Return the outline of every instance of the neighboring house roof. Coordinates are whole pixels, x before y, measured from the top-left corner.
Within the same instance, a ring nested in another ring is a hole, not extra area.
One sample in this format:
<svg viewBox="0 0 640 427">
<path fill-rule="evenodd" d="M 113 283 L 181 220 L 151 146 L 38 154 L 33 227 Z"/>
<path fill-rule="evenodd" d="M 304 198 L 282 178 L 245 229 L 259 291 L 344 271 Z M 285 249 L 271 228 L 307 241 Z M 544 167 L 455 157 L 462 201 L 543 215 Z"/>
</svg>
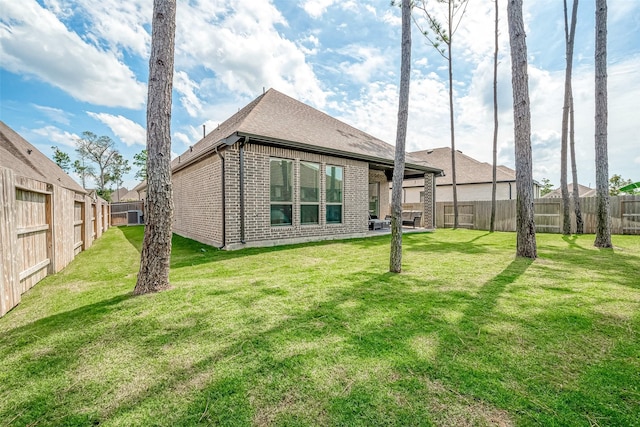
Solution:
<svg viewBox="0 0 640 427">
<path fill-rule="evenodd" d="M 0 166 L 13 170 L 17 175 L 48 183 L 57 185 L 80 193 L 87 194 L 84 189 L 55 163 L 3 122 L 0 120 Z"/>
<path fill-rule="evenodd" d="M 456 149 L 456 184 L 465 184 L 488 183 L 493 182 L 493 175 L 492 166 L 485 162 L 481 162 L 464 154 L 460 151 Z M 409 153 L 413 156 L 422 159 L 432 165 L 443 170 L 445 175 L 437 178 L 436 185 L 452 185 L 451 147 L 443 147 Z M 505 166 L 500 165 L 496 167 L 496 178 L 497 182 L 515 182 L 516 178 L 515 171 Z"/>
<path fill-rule="evenodd" d="M 118 200 L 123 202 L 128 201 L 135 201 L 140 200 L 140 197 L 138 191 L 133 190 L 129 191 Z"/>
<path fill-rule="evenodd" d="M 112 202 L 118 202 L 122 200 L 123 196 L 127 194 L 129 191 L 126 187 L 122 187 L 112 192 L 111 197 Z"/>
<path fill-rule="evenodd" d="M 590 197 L 596 195 L 596 190 L 586 186 L 578 184 L 578 192 L 580 197 Z M 561 188 L 558 188 L 541 197 L 545 198 L 562 198 Z M 573 182 L 567 185 L 570 197 L 572 197 L 573 189 Z"/>
<path fill-rule="evenodd" d="M 176 171 L 225 144 L 231 145 L 246 136 L 251 140 L 267 144 L 378 163 L 388 167 L 393 165 L 395 154 L 395 147 L 391 145 L 273 89 L 269 89 L 207 135 L 187 151 L 172 162 L 172 169 Z M 428 172 L 441 173 L 441 168 L 432 166 L 427 161 L 407 154 L 405 171 Z"/>
<path fill-rule="evenodd" d="M 147 183 L 146 180 L 144 180 L 138 184 L 134 187 L 132 191 L 140 192 L 141 191 L 145 190 L 146 188 Z"/>
</svg>

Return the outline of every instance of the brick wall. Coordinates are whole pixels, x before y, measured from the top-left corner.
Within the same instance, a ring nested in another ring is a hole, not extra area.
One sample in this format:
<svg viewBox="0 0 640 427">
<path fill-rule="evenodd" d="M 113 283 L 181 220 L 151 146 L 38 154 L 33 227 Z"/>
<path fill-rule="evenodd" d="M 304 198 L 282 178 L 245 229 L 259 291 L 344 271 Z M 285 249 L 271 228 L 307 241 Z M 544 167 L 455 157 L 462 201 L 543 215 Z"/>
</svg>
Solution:
<svg viewBox="0 0 640 427">
<path fill-rule="evenodd" d="M 430 173 L 426 173 L 424 179 L 424 188 L 423 211 L 422 226 L 431 229 L 435 228 L 435 193 L 434 195 L 435 185 L 434 183 L 435 179 L 434 174 Z"/>
<path fill-rule="evenodd" d="M 321 240 L 326 238 L 364 235 L 368 229 L 367 215 L 368 211 L 368 188 L 369 170 L 368 163 L 334 157 L 249 143 L 243 147 L 244 175 L 245 224 L 244 235 L 246 245 L 255 246 L 281 244 L 299 241 Z M 273 157 L 293 160 L 293 223 L 289 226 L 270 226 L 270 161 Z M 226 170 L 227 192 L 227 244 L 229 248 L 241 247 L 240 208 L 239 165 L 239 146 L 237 144 L 225 151 L 227 161 Z M 307 225 L 300 224 L 299 185 L 300 161 L 320 163 L 320 203 L 319 224 Z M 344 170 L 343 195 L 343 224 L 325 224 L 326 207 L 324 194 L 325 190 L 325 165 L 343 166 Z"/>
<path fill-rule="evenodd" d="M 173 231 L 177 234 L 214 246 L 222 246 L 222 190 L 221 186 L 222 168 L 222 163 L 217 155 L 213 154 L 194 164 L 173 174 L 172 179 L 174 203 L 174 214 Z"/>
</svg>

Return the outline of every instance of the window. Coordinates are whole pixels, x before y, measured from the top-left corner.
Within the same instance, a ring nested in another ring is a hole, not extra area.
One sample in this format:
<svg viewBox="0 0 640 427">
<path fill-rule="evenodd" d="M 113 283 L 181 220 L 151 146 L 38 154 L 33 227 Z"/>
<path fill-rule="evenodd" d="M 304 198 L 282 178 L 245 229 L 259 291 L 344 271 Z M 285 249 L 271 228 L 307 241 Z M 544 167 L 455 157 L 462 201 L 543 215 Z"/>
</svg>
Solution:
<svg viewBox="0 0 640 427">
<path fill-rule="evenodd" d="M 315 163 L 301 162 L 300 165 L 300 224 L 319 224 L 319 219 L 320 172 L 320 165 Z"/>
<path fill-rule="evenodd" d="M 270 163 L 270 200 L 271 206 L 270 221 L 272 226 L 283 225 L 292 225 L 292 212 L 293 194 L 292 181 L 293 177 L 292 170 L 293 163 L 292 160 L 280 159 L 271 158 Z"/>
<path fill-rule="evenodd" d="M 343 168 L 338 166 L 334 166 L 326 165 L 326 220 L 327 224 L 342 223 L 343 186 Z"/>
</svg>

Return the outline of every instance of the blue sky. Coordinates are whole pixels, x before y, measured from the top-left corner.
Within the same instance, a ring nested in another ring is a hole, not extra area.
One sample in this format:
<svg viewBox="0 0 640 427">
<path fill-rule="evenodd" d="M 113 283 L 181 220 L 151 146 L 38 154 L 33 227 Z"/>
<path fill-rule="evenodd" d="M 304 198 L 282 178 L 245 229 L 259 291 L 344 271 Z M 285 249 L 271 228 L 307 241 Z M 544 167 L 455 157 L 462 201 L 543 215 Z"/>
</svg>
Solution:
<svg viewBox="0 0 640 427">
<path fill-rule="evenodd" d="M 211 130 L 270 86 L 390 143 L 395 141 L 399 71 L 400 13 L 385 0 L 178 0 L 172 131 L 172 152 L 178 155 L 201 138 L 203 123 Z M 0 119 L 50 156 L 52 144 L 73 155 L 74 141 L 86 130 L 113 138 L 119 150 L 130 159 L 145 146 L 146 93 L 152 0 L 0 0 Z M 556 187 L 559 183 L 562 97 L 564 78 L 563 12 L 561 0 L 525 1 L 532 117 L 532 143 L 535 179 L 549 178 Z M 609 0 L 608 68 L 609 80 L 609 171 L 635 181 L 640 181 L 640 0 Z M 457 148 L 478 160 L 491 162 L 493 122 L 492 103 L 493 1 L 472 0 L 454 40 L 454 77 Z M 407 151 L 449 146 L 447 64 L 414 28 L 409 126 Z M 594 187 L 594 1 L 581 1 L 577 25 L 573 82 L 576 107 L 576 136 L 579 182 Z M 500 0 L 499 133 L 499 163 L 514 167 L 510 64 L 505 0 Z M 124 183 L 130 188 L 136 184 L 133 170 Z"/>
</svg>

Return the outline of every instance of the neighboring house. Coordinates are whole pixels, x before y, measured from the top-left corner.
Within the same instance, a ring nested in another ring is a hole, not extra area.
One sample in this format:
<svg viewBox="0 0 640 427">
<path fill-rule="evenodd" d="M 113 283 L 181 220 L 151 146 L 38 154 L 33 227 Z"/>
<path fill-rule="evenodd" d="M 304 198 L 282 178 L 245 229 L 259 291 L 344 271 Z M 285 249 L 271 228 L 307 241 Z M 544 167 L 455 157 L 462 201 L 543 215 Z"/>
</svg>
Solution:
<svg viewBox="0 0 640 427">
<path fill-rule="evenodd" d="M 138 192 L 134 189 L 129 191 L 120 198 L 120 201 L 123 202 L 137 201 L 140 200 L 140 196 Z"/>
<path fill-rule="evenodd" d="M 129 191 L 126 187 L 121 187 L 111 193 L 111 202 L 119 202 L 124 201 L 123 196 L 127 194 Z"/>
<path fill-rule="evenodd" d="M 144 200 L 146 197 L 146 180 L 140 183 L 134 187 L 131 191 L 138 195 L 136 200 Z"/>
<path fill-rule="evenodd" d="M 271 88 L 243 108 L 172 162 L 172 177 L 175 211 L 173 229 L 175 233 L 208 244 L 229 249 L 251 246 L 264 246 L 340 238 L 364 236 L 368 230 L 368 214 L 383 216 L 389 211 L 388 185 L 393 173 L 394 147 Z M 434 228 L 434 177 L 442 171 L 408 155 L 404 174 L 406 179 L 420 178 L 426 195 L 423 205 L 423 227 Z M 144 192 L 144 184 L 135 189 Z"/>
<path fill-rule="evenodd" d="M 578 184 L 578 189 L 579 197 L 591 197 L 596 195 L 596 189 L 591 188 L 580 184 Z M 543 198 L 562 198 L 561 189 L 562 188 L 558 188 L 541 197 Z M 569 193 L 569 198 L 573 197 L 573 182 L 567 185 Z"/>
<path fill-rule="evenodd" d="M 456 188 L 458 201 L 470 201 L 491 200 L 492 196 L 493 168 L 489 163 L 481 162 L 470 157 L 457 150 L 456 155 Z M 451 149 L 446 147 L 409 153 L 414 157 L 444 171 L 444 175 L 436 178 L 436 201 L 441 202 L 453 202 L 453 192 L 451 160 Z M 507 200 L 516 198 L 516 171 L 500 164 L 496 169 L 496 200 Z M 420 179 L 408 179 L 403 182 L 403 203 L 421 203 L 423 195 L 423 184 Z M 534 198 L 539 197 L 540 187 L 538 183 L 534 181 Z"/>
</svg>

